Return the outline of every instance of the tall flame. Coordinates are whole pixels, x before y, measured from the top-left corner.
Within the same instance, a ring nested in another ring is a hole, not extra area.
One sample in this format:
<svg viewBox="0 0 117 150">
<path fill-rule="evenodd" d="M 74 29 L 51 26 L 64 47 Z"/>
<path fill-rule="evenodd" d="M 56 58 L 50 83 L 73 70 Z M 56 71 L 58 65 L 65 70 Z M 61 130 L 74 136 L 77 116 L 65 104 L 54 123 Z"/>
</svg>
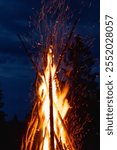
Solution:
<svg viewBox="0 0 117 150">
<path fill-rule="evenodd" d="M 59 81 L 56 74 L 56 66 L 54 62 L 53 47 L 51 44 L 47 55 L 47 65 L 44 71 L 43 75 L 39 76 L 41 77 L 40 82 L 38 86 L 37 92 L 38 98 L 35 103 L 32 110 L 31 119 L 28 125 L 28 128 L 25 136 L 22 142 L 21 150 L 65 150 L 69 149 L 70 150 L 74 150 L 73 144 L 69 134 L 68 135 L 68 130 L 65 123 L 65 117 L 70 107 L 67 100 L 66 96 L 68 92 L 69 88 L 70 87 L 66 84 L 61 88 L 59 84 Z M 39 136 L 35 136 L 37 135 L 37 132 Z"/>
<path fill-rule="evenodd" d="M 52 86 L 53 112 L 53 121 L 54 127 L 53 125 L 54 130 L 54 134 L 56 138 L 55 138 L 54 139 L 54 149 L 56 149 L 57 145 L 56 137 L 57 139 L 61 140 L 64 145 L 67 145 L 66 134 L 64 131 L 64 128 L 62 124 L 62 120 L 64 119 L 67 112 L 70 106 L 69 106 L 67 98 L 66 100 L 66 95 L 68 91 L 68 85 L 65 85 L 61 92 L 59 85 L 57 83 L 57 79 L 55 79 L 55 75 L 56 67 L 54 63 L 53 62 L 53 58 L 54 58 L 52 46 L 50 46 L 49 51 L 47 57 L 47 66 L 42 77 L 42 82 L 39 88 L 38 92 L 40 97 L 43 104 L 42 111 L 41 109 L 40 115 L 43 131 L 43 136 L 45 135 L 44 143 L 43 146 L 43 150 L 49 150 L 50 148 L 50 142 L 51 138 L 50 133 L 50 104 L 49 91 L 50 93 L 49 83 L 52 82 Z M 50 82 L 50 74 L 52 79 Z"/>
</svg>

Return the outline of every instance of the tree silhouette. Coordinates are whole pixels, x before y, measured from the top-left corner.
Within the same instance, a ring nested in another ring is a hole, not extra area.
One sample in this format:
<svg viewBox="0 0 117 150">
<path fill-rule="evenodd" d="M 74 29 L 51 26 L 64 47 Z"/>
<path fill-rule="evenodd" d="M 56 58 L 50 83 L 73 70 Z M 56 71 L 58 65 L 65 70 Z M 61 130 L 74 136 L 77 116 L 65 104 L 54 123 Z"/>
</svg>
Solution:
<svg viewBox="0 0 117 150">
<path fill-rule="evenodd" d="M 17 116 L 15 115 L 13 119 L 10 121 L 6 121 L 5 118 L 5 114 L 2 109 L 4 105 L 2 98 L 3 96 L 2 90 L 0 90 L 0 149 L 2 150 L 6 150 L 10 149 L 15 150 L 20 150 L 20 146 L 22 133 L 24 127 L 24 123 L 18 120 Z"/>
<path fill-rule="evenodd" d="M 5 119 L 5 114 L 2 109 L 4 105 L 4 104 L 2 100 L 3 94 L 1 89 L 0 92 L 0 124 L 4 123 Z"/>
<path fill-rule="evenodd" d="M 69 80 L 70 86 L 68 97 L 71 108 L 72 107 L 68 114 L 68 120 L 69 132 L 72 133 L 76 147 L 76 149 L 81 150 L 88 150 L 92 149 L 99 150 L 99 137 L 100 119 L 99 94 L 100 96 L 99 89 L 99 82 L 95 82 L 99 76 L 99 72 L 93 72 L 93 68 L 94 68 L 96 63 L 95 60 L 92 55 L 91 51 L 91 47 L 92 41 L 90 40 L 86 40 L 82 38 L 78 35 L 72 43 L 69 48 L 65 57 L 64 62 L 65 63 L 67 67 L 62 69 L 64 72 L 64 78 L 68 78 L 66 79 Z"/>
<path fill-rule="evenodd" d="M 3 101 L 2 100 L 3 94 L 1 89 L 0 91 L 0 149 L 3 149 L 4 148 L 5 136 L 5 114 L 2 109 L 4 105 Z"/>
</svg>

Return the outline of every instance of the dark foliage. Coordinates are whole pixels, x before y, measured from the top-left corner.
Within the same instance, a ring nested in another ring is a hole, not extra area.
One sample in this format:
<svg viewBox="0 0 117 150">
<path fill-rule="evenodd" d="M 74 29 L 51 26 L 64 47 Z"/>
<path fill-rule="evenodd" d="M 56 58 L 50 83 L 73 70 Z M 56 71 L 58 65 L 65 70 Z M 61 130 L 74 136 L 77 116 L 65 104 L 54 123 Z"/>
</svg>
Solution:
<svg viewBox="0 0 117 150">
<path fill-rule="evenodd" d="M 0 149 L 1 149 L 4 141 L 4 137 L 5 125 L 5 114 L 2 109 L 3 109 L 4 104 L 2 100 L 3 94 L 1 90 L 0 91 Z"/>
<path fill-rule="evenodd" d="M 3 95 L 1 89 L 0 91 L 0 150 L 9 150 L 7 149 L 14 150 L 20 150 L 20 146 L 22 134 L 22 131 L 24 127 L 24 123 L 20 121 L 19 122 L 17 116 L 13 116 L 15 117 L 10 121 L 5 121 L 5 114 L 2 109 L 4 105 L 3 101 L 2 100 Z"/>
<path fill-rule="evenodd" d="M 92 56 L 90 49 L 91 45 L 91 41 L 87 42 L 85 42 L 89 40 L 84 40 L 79 36 L 77 36 L 72 44 L 69 49 L 67 53 L 65 61 L 69 69 L 65 71 L 65 77 L 67 76 L 68 79 L 70 83 L 70 88 L 68 96 L 69 102 L 72 107 L 68 115 L 68 119 L 69 131 L 71 133 L 75 140 L 76 149 L 81 150 L 88 150 L 92 149 L 99 150 L 100 142 L 100 137 L 99 133 L 100 127 L 100 105 L 99 101 L 100 97 L 99 86 L 99 72 L 95 73 L 92 71 L 96 64 L 95 60 Z"/>
<path fill-rule="evenodd" d="M 2 100 L 3 94 L 1 90 L 0 91 L 0 124 L 4 123 L 5 115 L 5 114 L 2 109 L 4 105 L 3 101 Z"/>
</svg>

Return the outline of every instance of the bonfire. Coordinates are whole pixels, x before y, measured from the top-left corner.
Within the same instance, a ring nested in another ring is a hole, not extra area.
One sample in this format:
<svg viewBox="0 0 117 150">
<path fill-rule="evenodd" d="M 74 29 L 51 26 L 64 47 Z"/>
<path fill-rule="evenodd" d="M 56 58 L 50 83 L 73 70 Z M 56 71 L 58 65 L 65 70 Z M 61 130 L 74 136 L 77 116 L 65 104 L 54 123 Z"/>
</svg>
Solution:
<svg viewBox="0 0 117 150">
<path fill-rule="evenodd" d="M 36 47 L 38 50 L 38 54 L 40 53 L 39 57 L 35 59 L 35 57 L 27 47 L 22 36 L 18 35 L 21 42 L 26 52 L 31 60 L 36 72 L 35 89 L 35 98 L 29 122 L 28 123 L 26 132 L 22 140 L 21 150 L 75 150 L 74 138 L 69 131 L 67 120 L 67 116 L 68 112 L 71 108 L 68 97 L 69 89 L 70 86 L 66 79 L 63 84 L 61 81 L 63 75 L 61 71 L 61 66 L 66 67 L 64 63 L 64 56 L 71 42 L 74 35 L 74 31 L 79 18 L 76 17 L 74 23 L 67 28 L 67 24 L 72 15 L 69 15 L 69 9 L 68 5 L 66 5 L 65 1 L 61 0 L 60 1 L 54 0 L 56 1 L 50 1 L 47 5 L 42 0 L 42 7 L 40 12 L 35 19 L 37 19 L 36 24 L 34 20 L 34 25 L 36 29 L 36 33 L 39 39 L 30 47 Z M 30 34 L 35 34 L 33 29 L 33 32 Z M 73 69 L 69 67 L 68 70 Z"/>
</svg>

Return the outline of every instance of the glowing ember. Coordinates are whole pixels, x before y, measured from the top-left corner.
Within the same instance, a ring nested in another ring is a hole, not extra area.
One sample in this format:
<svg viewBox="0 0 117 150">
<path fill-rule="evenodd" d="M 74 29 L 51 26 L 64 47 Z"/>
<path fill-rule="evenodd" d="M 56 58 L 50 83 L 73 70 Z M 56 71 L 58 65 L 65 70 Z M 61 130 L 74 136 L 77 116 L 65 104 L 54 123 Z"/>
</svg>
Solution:
<svg viewBox="0 0 117 150">
<path fill-rule="evenodd" d="M 64 150 L 69 149 L 73 150 L 74 149 L 71 142 L 70 136 L 68 135 L 66 126 L 64 120 L 68 110 L 70 107 L 66 98 L 67 92 L 68 94 L 69 87 L 66 83 L 64 86 L 61 91 L 58 80 L 56 76 L 56 66 L 53 59 L 54 57 L 53 50 L 53 46 L 51 45 L 49 49 L 49 51 L 47 55 L 47 65 L 46 67 L 43 75 L 41 75 L 41 83 L 37 86 L 39 87 L 37 91 L 38 98 L 33 108 L 32 113 L 31 120 L 28 126 L 28 128 L 25 139 L 25 144 L 23 140 L 21 150 L 32 150 L 33 148 L 36 150 Z M 39 133 L 38 140 L 35 144 L 35 142 L 36 134 Z"/>
</svg>

